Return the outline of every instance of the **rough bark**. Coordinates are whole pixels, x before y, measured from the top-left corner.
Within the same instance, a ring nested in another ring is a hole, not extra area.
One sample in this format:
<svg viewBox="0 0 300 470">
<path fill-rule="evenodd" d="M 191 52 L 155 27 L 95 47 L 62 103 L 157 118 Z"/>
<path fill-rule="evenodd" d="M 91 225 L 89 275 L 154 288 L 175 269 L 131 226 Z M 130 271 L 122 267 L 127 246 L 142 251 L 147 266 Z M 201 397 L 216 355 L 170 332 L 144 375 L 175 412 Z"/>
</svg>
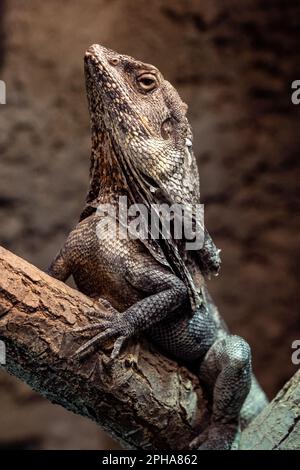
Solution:
<svg viewBox="0 0 300 470">
<path fill-rule="evenodd" d="M 86 316 L 86 312 L 96 306 L 93 301 L 77 291 L 50 277 L 19 257 L 0 247 L 0 338 L 5 341 L 7 349 L 6 369 L 24 381 L 48 399 L 95 421 L 125 446 L 134 449 L 165 449 L 184 448 L 197 433 L 207 425 L 209 416 L 202 391 L 196 378 L 185 368 L 158 353 L 155 349 L 144 342 L 130 344 L 125 352 L 118 360 L 110 361 L 110 346 L 94 353 L 80 362 L 69 357 L 83 339 L 71 333 L 76 326 L 83 326 L 89 322 Z"/>
<path fill-rule="evenodd" d="M 7 348 L 6 369 L 27 383 L 34 389 L 52 401 L 95 421 L 129 449 L 185 449 L 193 437 L 208 425 L 209 412 L 203 392 L 195 376 L 185 368 L 165 357 L 144 341 L 132 342 L 118 360 L 110 361 L 111 344 L 101 349 L 79 362 L 69 357 L 83 339 L 72 333 L 74 327 L 87 325 L 87 312 L 95 307 L 94 301 L 50 276 L 0 246 L 0 338 L 4 340 Z M 242 432 L 240 449 L 300 449 L 300 370 L 257 418 Z"/>
<path fill-rule="evenodd" d="M 240 444 L 240 448 L 244 450 L 300 450 L 300 369 L 293 377 L 281 390 L 271 403 L 261 412 L 243 432 Z"/>
</svg>

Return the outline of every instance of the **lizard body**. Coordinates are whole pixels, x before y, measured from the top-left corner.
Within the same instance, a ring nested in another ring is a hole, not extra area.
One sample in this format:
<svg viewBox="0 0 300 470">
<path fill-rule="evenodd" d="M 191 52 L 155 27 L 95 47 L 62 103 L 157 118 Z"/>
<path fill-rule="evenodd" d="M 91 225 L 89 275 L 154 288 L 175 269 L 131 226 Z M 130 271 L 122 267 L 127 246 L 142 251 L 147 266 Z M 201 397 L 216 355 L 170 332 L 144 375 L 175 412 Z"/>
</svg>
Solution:
<svg viewBox="0 0 300 470">
<path fill-rule="evenodd" d="M 79 289 L 86 294 L 109 303 L 110 309 L 99 324 L 95 323 L 86 328 L 97 333 L 78 349 L 79 355 L 95 344 L 113 337 L 115 341 L 112 357 L 116 356 L 127 338 L 142 333 L 151 339 L 166 353 L 196 368 L 200 380 L 212 398 L 212 413 L 211 424 L 206 433 L 195 440 L 191 445 L 204 449 L 230 449 L 237 435 L 240 420 L 246 422 L 256 415 L 266 403 L 265 397 L 252 375 L 250 347 L 243 339 L 229 333 L 207 291 L 204 275 L 218 272 L 220 264 L 219 252 L 205 229 L 202 248 L 187 252 L 183 241 L 174 238 L 153 240 L 120 236 L 125 229 L 118 220 L 119 233 L 114 237 L 102 227 L 103 215 L 97 209 L 105 203 L 117 208 L 120 197 L 126 196 L 130 204 L 143 204 L 149 212 L 154 203 L 176 203 L 189 206 L 193 215 L 194 206 L 200 202 L 199 176 L 192 148 L 192 131 L 186 116 L 187 108 L 176 91 L 155 67 L 95 44 L 86 52 L 85 65 L 87 93 L 91 118 L 92 146 L 90 176 L 91 180 L 85 208 L 77 225 L 49 269 L 51 275 L 64 281 L 72 274 Z"/>
</svg>

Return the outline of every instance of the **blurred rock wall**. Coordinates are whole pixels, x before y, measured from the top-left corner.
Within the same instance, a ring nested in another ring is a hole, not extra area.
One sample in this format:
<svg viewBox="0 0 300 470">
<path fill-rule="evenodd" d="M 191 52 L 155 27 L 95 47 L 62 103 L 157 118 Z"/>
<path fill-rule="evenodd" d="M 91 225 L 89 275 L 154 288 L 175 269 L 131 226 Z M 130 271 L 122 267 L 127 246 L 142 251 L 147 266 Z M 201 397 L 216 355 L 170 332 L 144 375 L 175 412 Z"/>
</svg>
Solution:
<svg viewBox="0 0 300 470">
<path fill-rule="evenodd" d="M 7 83 L 7 104 L 0 107 L 0 243 L 44 270 L 77 220 L 83 204 L 88 182 L 89 150 L 89 121 L 84 88 L 83 53 L 89 45 L 96 42 L 156 65 L 177 88 L 189 107 L 189 117 L 195 133 L 195 152 L 198 158 L 201 180 L 201 196 L 206 208 L 206 224 L 223 254 L 223 267 L 219 278 L 209 282 L 209 286 L 223 315 L 233 331 L 245 337 L 252 346 L 255 372 L 271 397 L 295 371 L 290 359 L 292 341 L 300 338 L 299 303 L 299 152 L 300 142 L 299 119 L 300 108 L 291 104 L 291 81 L 300 78 L 300 57 L 298 51 L 300 36 L 300 2 L 293 0 L 225 0 L 185 0 L 94 0 L 82 1 L 2 0 L 0 8 L 0 78 Z M 25 386 L 2 371 L 0 377 L 0 443 L 2 447 L 35 448 L 104 448 L 111 445 L 95 425 L 43 400 Z"/>
</svg>

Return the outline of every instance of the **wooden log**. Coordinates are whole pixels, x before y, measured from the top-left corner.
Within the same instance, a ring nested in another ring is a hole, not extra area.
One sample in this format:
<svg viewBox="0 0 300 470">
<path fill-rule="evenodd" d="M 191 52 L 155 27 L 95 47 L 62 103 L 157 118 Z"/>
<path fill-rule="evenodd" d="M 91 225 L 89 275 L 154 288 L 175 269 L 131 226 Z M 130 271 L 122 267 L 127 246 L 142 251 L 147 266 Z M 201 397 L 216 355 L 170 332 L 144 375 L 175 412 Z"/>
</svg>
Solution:
<svg viewBox="0 0 300 470">
<path fill-rule="evenodd" d="M 132 341 L 116 360 L 109 359 L 113 344 L 108 344 L 81 360 L 72 358 L 72 354 L 86 338 L 73 332 L 74 328 L 87 325 L 91 320 L 87 312 L 99 308 L 99 304 L 63 283 L 52 278 L 16 255 L 0 247 L 0 337 L 6 349 L 6 362 L 4 367 L 51 401 L 95 421 L 125 447 L 132 449 L 166 450 L 187 449 L 190 441 L 208 425 L 210 417 L 206 399 L 197 379 L 190 371 L 163 355 L 143 339 Z M 248 426 L 241 434 L 240 449 L 300 449 L 300 370 L 283 388 L 275 398 Z"/>
<path fill-rule="evenodd" d="M 271 403 L 251 422 L 247 428 L 243 431 L 240 444 L 240 449 L 245 450 L 300 450 L 300 369 L 285 386 L 280 391 Z"/>
<path fill-rule="evenodd" d="M 74 328 L 87 325 L 91 322 L 86 313 L 96 307 L 94 301 L 63 283 L 52 278 L 16 255 L 0 247 L 0 338 L 5 342 L 7 353 L 5 368 L 51 401 L 95 421 L 123 445 L 133 449 L 177 449 L 186 448 L 191 440 L 208 425 L 209 416 L 202 390 L 195 376 L 184 367 L 165 357 L 145 341 L 132 341 L 118 359 L 110 360 L 111 344 L 80 360 L 72 359 L 71 355 L 86 338 L 81 334 L 72 334 Z"/>
</svg>

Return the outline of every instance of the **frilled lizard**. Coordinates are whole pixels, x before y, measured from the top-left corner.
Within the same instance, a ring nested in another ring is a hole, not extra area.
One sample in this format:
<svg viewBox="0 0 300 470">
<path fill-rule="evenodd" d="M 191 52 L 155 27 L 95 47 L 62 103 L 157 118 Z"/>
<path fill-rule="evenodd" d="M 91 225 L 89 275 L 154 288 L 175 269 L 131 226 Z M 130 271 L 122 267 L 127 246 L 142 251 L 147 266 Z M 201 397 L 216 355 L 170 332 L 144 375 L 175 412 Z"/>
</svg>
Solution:
<svg viewBox="0 0 300 470">
<path fill-rule="evenodd" d="M 77 225 L 49 269 L 50 275 L 64 281 L 72 274 L 80 291 L 109 305 L 109 314 L 97 314 L 102 321 L 76 331 L 92 330 L 93 336 L 78 349 L 77 354 L 81 355 L 99 343 L 111 339 L 115 340 L 112 357 L 116 357 L 125 340 L 142 332 L 163 351 L 184 363 L 193 365 L 212 402 L 211 425 L 190 446 L 202 449 L 230 449 L 238 436 L 239 424 L 251 420 L 266 404 L 266 398 L 252 375 L 250 347 L 242 338 L 229 333 L 206 289 L 204 277 L 219 270 L 220 261 L 219 252 L 205 229 L 203 246 L 196 250 L 185 250 L 184 240 L 161 237 L 157 240 L 119 236 L 124 228 L 119 222 L 120 233 L 112 238 L 108 230 L 100 229 L 104 215 L 97 209 L 105 204 L 117 206 L 120 196 L 126 196 L 130 204 L 143 204 L 149 212 L 154 204 L 173 203 L 194 207 L 200 200 L 198 171 L 192 148 L 192 131 L 186 116 L 187 108 L 176 91 L 156 67 L 136 60 L 98 45 L 92 45 L 85 54 L 85 67 L 87 94 L 91 118 L 92 144 L 90 176 L 91 180 L 85 208 Z"/>
</svg>

